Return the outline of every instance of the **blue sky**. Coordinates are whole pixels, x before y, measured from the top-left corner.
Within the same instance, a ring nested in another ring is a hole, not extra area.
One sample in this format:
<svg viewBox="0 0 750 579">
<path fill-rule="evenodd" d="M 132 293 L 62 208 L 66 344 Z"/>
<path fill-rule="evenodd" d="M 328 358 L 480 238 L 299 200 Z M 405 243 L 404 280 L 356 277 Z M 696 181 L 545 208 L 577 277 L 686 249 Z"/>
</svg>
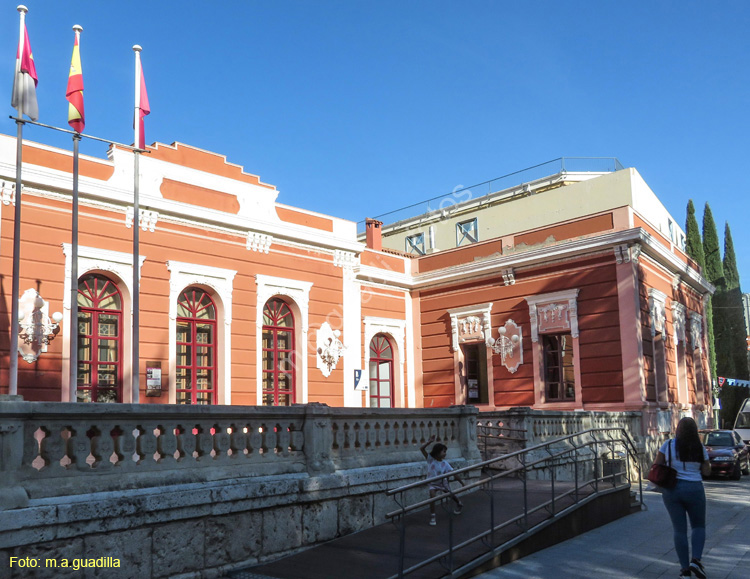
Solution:
<svg viewBox="0 0 750 579">
<path fill-rule="evenodd" d="M 133 44 L 140 44 L 152 113 L 146 120 L 146 142 L 180 142 L 219 153 L 278 188 L 283 203 L 358 221 L 561 156 L 611 156 L 637 169 L 683 227 L 688 198 L 694 199 L 700 222 L 705 201 L 710 203 L 722 240 L 725 220 L 730 221 L 744 291 L 750 291 L 750 149 L 750 33 L 750 2 L 606 1 L 342 1 L 162 0 L 146 3 L 127 2 L 28 0 L 27 24 L 39 76 L 40 122 L 67 127 L 66 85 L 75 24 L 82 25 L 81 54 L 85 85 L 86 133 L 121 142 L 132 143 Z M 5 78 L 8 114 L 18 26 L 16 3 L 5 3 L 1 23 L 0 78 Z M 70 136 L 28 126 L 26 138 L 70 149 Z M 106 146 L 86 141 L 81 152 L 104 157 Z M 15 135 L 15 125 L 7 116 L 1 131 Z"/>
</svg>

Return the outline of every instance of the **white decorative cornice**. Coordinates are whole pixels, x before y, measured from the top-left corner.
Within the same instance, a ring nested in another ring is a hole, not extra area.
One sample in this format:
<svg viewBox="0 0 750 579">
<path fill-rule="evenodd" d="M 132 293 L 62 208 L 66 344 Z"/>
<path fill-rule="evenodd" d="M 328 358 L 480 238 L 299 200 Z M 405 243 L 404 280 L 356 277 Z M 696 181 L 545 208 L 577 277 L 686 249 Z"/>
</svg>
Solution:
<svg viewBox="0 0 750 579">
<path fill-rule="evenodd" d="M 334 266 L 339 267 L 346 269 L 351 269 L 355 267 L 360 265 L 359 260 L 355 253 L 349 251 L 335 250 L 334 253 L 334 261 L 333 259 Z"/>
<path fill-rule="evenodd" d="M 360 264 L 359 266 L 354 266 L 354 270 L 357 280 L 364 283 L 381 283 L 391 287 L 397 287 L 405 289 L 414 289 L 413 277 L 406 273 L 396 272 L 391 269 L 364 265 Z"/>
<path fill-rule="evenodd" d="M 235 235 L 245 237 L 248 230 L 272 235 L 275 240 L 283 239 L 302 244 L 307 248 L 342 249 L 358 253 L 365 245 L 356 240 L 356 223 L 334 217 L 330 218 L 333 224 L 332 231 L 282 221 L 278 216 L 276 199 L 279 193 L 276 189 L 152 158 L 148 155 L 140 155 L 140 203 L 159 213 L 159 222 L 179 222 L 188 226 L 203 229 L 224 229 Z M 133 157 L 131 152 L 115 147 L 109 151 L 109 160 L 82 155 L 80 160 L 100 166 L 104 171 L 112 169 L 112 176 L 106 180 L 84 176 L 79 177 L 79 202 L 82 207 L 90 206 L 104 208 L 125 214 L 132 202 L 133 186 Z M 23 162 L 23 180 L 32 194 L 70 202 L 72 177 L 71 172 Z M 237 214 L 164 198 L 160 191 L 164 179 L 192 185 L 236 197 L 239 205 Z M 10 175 L 15 173 L 15 137 L 1 135 L 0 140 L 0 174 Z M 72 165 L 72 154 L 68 151 L 36 143 L 28 144 L 34 148 L 67 157 Z M 295 208 L 300 213 L 309 213 Z"/>
<path fill-rule="evenodd" d="M 453 352 L 458 351 L 460 344 L 467 341 L 474 342 L 479 339 L 489 345 L 491 337 L 491 315 L 492 303 L 486 303 L 477 305 L 461 307 L 447 310 L 450 317 L 451 323 L 452 340 L 451 342 Z"/>
<path fill-rule="evenodd" d="M 154 232 L 157 221 L 158 223 L 159 214 L 155 211 L 143 209 L 139 209 L 140 218 L 139 220 L 142 231 L 147 231 Z M 134 208 L 131 206 L 126 209 L 125 223 L 127 228 L 131 228 L 133 223 L 133 218 Z"/>
<path fill-rule="evenodd" d="M 273 236 L 271 235 L 250 231 L 247 233 L 246 244 L 246 249 L 254 251 L 268 254 L 273 241 Z"/>
<path fill-rule="evenodd" d="M 577 299 L 580 289 L 571 289 L 526 297 L 529 308 L 532 342 L 538 343 L 540 328 L 547 319 L 558 322 L 549 324 L 555 329 L 569 330 L 572 338 L 578 338 L 579 332 L 577 314 Z"/>
<path fill-rule="evenodd" d="M 628 263 L 632 262 L 637 264 L 641 251 L 641 246 L 637 244 L 635 245 L 621 244 L 615 246 L 614 249 L 615 259 L 617 264 Z"/>
<path fill-rule="evenodd" d="M 667 296 L 662 292 L 653 288 L 649 289 L 649 313 L 652 337 L 656 335 L 656 333 L 663 333 L 665 328 L 666 320 L 666 302 Z"/>
<path fill-rule="evenodd" d="M 701 293 L 712 292 L 716 289 L 695 270 L 691 268 L 667 247 L 640 227 L 627 230 L 602 234 L 597 236 L 563 242 L 552 245 L 504 255 L 491 257 L 478 261 L 455 265 L 450 267 L 415 275 L 409 287 L 420 290 L 484 276 L 494 275 L 506 268 L 511 267 L 517 269 L 534 266 L 558 260 L 569 259 L 605 250 L 612 251 L 614 246 L 624 244 L 632 247 L 631 260 L 638 259 L 645 254 L 671 271 L 681 272 L 683 281 Z"/>
<path fill-rule="evenodd" d="M 515 284 L 515 273 L 513 268 L 504 268 L 502 272 L 503 281 L 506 286 L 513 285 Z"/>
</svg>

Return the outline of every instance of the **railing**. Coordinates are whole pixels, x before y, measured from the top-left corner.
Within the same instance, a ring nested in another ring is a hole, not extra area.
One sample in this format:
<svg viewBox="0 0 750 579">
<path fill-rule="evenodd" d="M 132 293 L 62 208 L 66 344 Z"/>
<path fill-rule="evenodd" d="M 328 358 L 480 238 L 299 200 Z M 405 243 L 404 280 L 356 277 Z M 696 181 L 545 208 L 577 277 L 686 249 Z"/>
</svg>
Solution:
<svg viewBox="0 0 750 579">
<path fill-rule="evenodd" d="M 505 443 L 514 444 L 523 447 L 526 442 L 526 429 L 514 428 L 490 424 L 481 422 L 477 423 L 477 430 L 478 444 L 481 450 L 483 460 L 489 460 L 489 453 L 492 449 L 505 448 Z"/>
<path fill-rule="evenodd" d="M 373 409 L 333 408 L 317 403 L 287 407 L 189 406 L 146 404 L 82 404 L 0 401 L 0 509 L 24 506 L 28 499 L 145 487 L 220 480 L 233 478 L 297 474 L 315 476 L 352 468 L 399 464 L 421 460 L 420 445 L 432 435 L 445 439 L 451 458 L 479 461 L 475 435 L 477 410 L 473 406 L 436 409 Z"/>
<path fill-rule="evenodd" d="M 507 544 L 496 544 L 496 537 L 500 531 L 512 525 L 520 525 L 528 534 L 555 517 L 603 492 L 629 487 L 632 479 L 638 480 L 638 497 L 642 504 L 642 487 L 637 449 L 628 432 L 621 428 L 594 428 L 543 443 L 436 477 L 387 491 L 387 496 L 393 496 L 401 508 L 385 515 L 400 525 L 399 556 L 399 568 L 392 578 L 405 576 L 436 562 L 441 563 L 448 577 L 459 577 L 475 566 L 479 560 L 484 561 L 502 552 Z M 488 527 L 480 529 L 479 520 L 471 520 L 476 534 L 458 541 L 454 536 L 454 516 L 449 516 L 448 523 L 447 546 L 423 560 L 406 567 L 406 516 L 431 505 L 446 500 L 445 495 L 408 504 L 408 499 L 433 482 L 458 476 L 469 478 L 479 472 L 483 473 L 479 479 L 454 492 L 458 497 L 483 490 L 487 501 L 487 510 L 490 514 Z M 521 514 L 504 521 L 495 522 L 495 488 L 501 480 L 516 476 L 521 480 L 523 488 L 523 509 Z M 541 471 L 549 471 L 550 498 L 533 505 L 529 497 L 528 484 Z M 483 541 L 486 547 L 484 554 L 470 562 L 456 563 L 459 551 Z M 491 468 L 505 461 L 511 461 L 519 465 L 493 474 L 487 474 Z M 532 515 L 546 511 L 549 515 L 541 522 L 532 522 Z M 571 506 L 559 508 L 566 499 Z"/>
<path fill-rule="evenodd" d="M 562 157 L 501 176 L 497 178 L 467 187 L 458 186 L 448 193 L 386 213 L 373 217 L 386 224 L 390 224 L 414 217 L 451 208 L 454 205 L 541 179 L 556 176 L 561 176 L 567 173 L 582 172 L 605 173 L 624 169 L 618 159 L 610 157 Z M 361 236 L 365 231 L 365 220 L 357 223 L 357 233 Z"/>
</svg>

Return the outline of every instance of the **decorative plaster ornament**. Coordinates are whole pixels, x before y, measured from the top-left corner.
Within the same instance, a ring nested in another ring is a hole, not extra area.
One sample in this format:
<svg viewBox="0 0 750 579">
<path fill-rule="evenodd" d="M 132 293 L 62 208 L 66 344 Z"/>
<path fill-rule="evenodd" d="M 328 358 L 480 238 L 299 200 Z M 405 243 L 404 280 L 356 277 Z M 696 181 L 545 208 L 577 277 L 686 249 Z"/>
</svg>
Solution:
<svg viewBox="0 0 750 579">
<path fill-rule="evenodd" d="M 56 337 L 60 330 L 59 324 L 63 318 L 63 314 L 59 312 L 54 312 L 51 319 L 48 313 L 49 305 L 35 289 L 27 289 L 19 300 L 19 335 L 19 351 L 24 361 L 31 363 L 36 362 L 40 354 L 47 351 L 47 345 Z"/>
<path fill-rule="evenodd" d="M 519 365 L 523 363 L 523 352 L 522 329 L 510 318 L 504 325 L 498 328 L 498 339 L 489 338 L 488 344 L 492 349 L 495 354 L 500 354 L 502 359 L 502 364 L 512 373 L 516 372 Z"/>
<path fill-rule="evenodd" d="M 336 365 L 343 354 L 345 347 L 339 339 L 341 332 L 338 330 L 333 330 L 328 322 L 324 322 L 321 327 L 317 332 L 316 340 L 317 342 L 317 358 L 318 362 L 317 366 L 321 371 L 325 377 L 329 377 Z"/>
</svg>

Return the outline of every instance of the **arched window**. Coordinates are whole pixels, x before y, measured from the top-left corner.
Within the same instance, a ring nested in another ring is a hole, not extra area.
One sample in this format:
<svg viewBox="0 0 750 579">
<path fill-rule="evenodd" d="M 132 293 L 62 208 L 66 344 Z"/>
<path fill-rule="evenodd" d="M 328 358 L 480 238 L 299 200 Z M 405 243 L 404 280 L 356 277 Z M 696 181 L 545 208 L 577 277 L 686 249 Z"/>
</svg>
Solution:
<svg viewBox="0 0 750 579">
<path fill-rule="evenodd" d="M 190 287 L 179 294 L 177 308 L 177 318 L 176 351 L 177 355 L 176 376 L 176 403 L 181 404 L 200 404 L 207 405 L 216 404 L 216 310 L 213 300 L 204 290 L 196 287 Z"/>
<path fill-rule="evenodd" d="M 78 356 L 77 401 L 82 402 L 121 402 L 122 395 L 122 297 L 116 284 L 102 275 L 88 274 L 80 278 L 78 289 Z"/>
<path fill-rule="evenodd" d="M 369 380 L 370 406 L 374 408 L 393 408 L 394 395 L 393 388 L 393 349 L 387 337 L 382 334 L 378 334 L 370 341 L 369 360 Z"/>
<path fill-rule="evenodd" d="M 262 335 L 263 361 L 262 373 L 263 405 L 288 406 L 294 402 L 295 394 L 295 369 L 294 317 L 286 302 L 273 298 L 264 305 Z"/>
</svg>

